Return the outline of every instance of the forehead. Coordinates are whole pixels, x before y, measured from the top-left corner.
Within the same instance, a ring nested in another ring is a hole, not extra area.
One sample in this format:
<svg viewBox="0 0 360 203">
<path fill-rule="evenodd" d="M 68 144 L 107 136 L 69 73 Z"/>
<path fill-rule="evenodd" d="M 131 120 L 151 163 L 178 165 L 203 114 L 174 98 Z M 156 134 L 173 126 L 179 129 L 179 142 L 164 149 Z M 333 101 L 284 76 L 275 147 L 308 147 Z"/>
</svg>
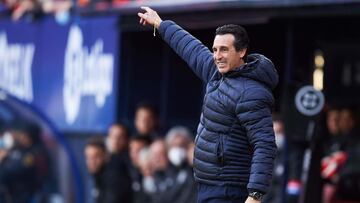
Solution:
<svg viewBox="0 0 360 203">
<path fill-rule="evenodd" d="M 85 151 L 86 154 L 90 156 L 93 155 L 93 156 L 100 155 L 103 153 L 103 149 L 102 151 L 99 147 L 91 145 L 90 145 L 88 146 L 86 146 Z"/>
<path fill-rule="evenodd" d="M 146 145 L 145 141 L 139 140 L 131 140 L 130 143 L 130 148 L 134 148 L 138 147 L 139 148 L 147 146 Z"/>
<path fill-rule="evenodd" d="M 116 126 L 112 126 L 109 130 L 109 133 L 112 134 L 118 134 L 125 133 L 125 129 L 123 127 L 115 125 Z"/>
<path fill-rule="evenodd" d="M 234 44 L 235 39 L 234 35 L 230 34 L 226 34 L 222 35 L 216 35 L 214 39 L 213 47 L 228 46 L 233 46 Z"/>
<path fill-rule="evenodd" d="M 147 108 L 141 108 L 136 111 L 136 116 L 152 116 L 154 115 L 152 110 Z"/>
</svg>

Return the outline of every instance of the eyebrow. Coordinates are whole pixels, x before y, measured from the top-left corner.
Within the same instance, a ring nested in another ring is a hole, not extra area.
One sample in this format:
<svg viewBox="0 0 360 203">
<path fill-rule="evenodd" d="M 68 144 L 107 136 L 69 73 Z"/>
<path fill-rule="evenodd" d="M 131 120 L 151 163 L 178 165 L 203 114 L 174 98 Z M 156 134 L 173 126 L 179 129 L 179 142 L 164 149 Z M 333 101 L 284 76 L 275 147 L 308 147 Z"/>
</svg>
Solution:
<svg viewBox="0 0 360 203">
<path fill-rule="evenodd" d="M 225 48 L 230 49 L 228 46 L 224 46 L 214 47 L 213 45 L 212 49 L 214 50 L 216 48 L 220 49 L 221 48 Z"/>
</svg>

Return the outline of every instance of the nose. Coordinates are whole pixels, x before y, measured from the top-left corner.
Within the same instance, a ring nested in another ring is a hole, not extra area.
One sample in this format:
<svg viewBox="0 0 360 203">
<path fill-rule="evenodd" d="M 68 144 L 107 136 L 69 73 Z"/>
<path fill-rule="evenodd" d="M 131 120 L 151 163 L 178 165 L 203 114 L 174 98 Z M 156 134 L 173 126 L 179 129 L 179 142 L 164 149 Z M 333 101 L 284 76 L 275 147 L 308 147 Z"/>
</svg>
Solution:
<svg viewBox="0 0 360 203">
<path fill-rule="evenodd" d="M 213 55 L 214 53 L 214 59 L 217 60 L 221 60 L 222 56 L 218 50 L 216 51 L 214 51 Z"/>
</svg>

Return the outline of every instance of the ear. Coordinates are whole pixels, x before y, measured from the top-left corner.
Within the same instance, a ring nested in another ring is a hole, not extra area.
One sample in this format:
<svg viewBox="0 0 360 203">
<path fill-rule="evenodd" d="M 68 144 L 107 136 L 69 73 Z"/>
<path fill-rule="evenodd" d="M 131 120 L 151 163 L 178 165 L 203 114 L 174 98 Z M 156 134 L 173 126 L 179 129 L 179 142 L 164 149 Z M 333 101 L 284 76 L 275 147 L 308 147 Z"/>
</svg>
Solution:
<svg viewBox="0 0 360 203">
<path fill-rule="evenodd" d="M 247 48 L 243 48 L 245 49 L 242 49 L 239 51 L 238 52 L 240 56 L 240 58 L 243 58 L 245 55 L 247 51 Z"/>
</svg>

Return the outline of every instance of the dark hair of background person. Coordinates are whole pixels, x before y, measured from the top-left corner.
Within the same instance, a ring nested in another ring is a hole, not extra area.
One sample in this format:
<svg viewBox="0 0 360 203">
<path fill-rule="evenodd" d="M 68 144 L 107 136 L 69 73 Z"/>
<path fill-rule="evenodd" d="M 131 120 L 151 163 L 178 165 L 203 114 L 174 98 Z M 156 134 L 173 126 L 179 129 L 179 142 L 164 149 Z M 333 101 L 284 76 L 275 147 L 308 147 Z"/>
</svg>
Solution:
<svg viewBox="0 0 360 203">
<path fill-rule="evenodd" d="M 100 149 L 101 151 L 106 152 L 106 147 L 104 141 L 101 137 L 92 137 L 88 139 L 86 143 L 86 147 L 96 147 Z"/>
<path fill-rule="evenodd" d="M 136 111 L 140 109 L 145 109 L 151 112 L 155 117 L 156 118 L 158 118 L 159 113 L 157 108 L 153 105 L 149 103 L 145 102 L 140 102 L 142 103 L 137 104 L 136 109 Z"/>
<path fill-rule="evenodd" d="M 133 141 L 137 142 L 136 141 L 145 143 L 146 145 L 150 145 L 152 141 L 151 138 L 143 136 L 138 135 L 134 135 L 136 136 L 132 136 L 130 139 L 130 142 L 135 142 Z"/>
<path fill-rule="evenodd" d="M 116 126 L 124 130 L 127 138 L 131 137 L 130 136 L 130 129 L 125 125 L 121 123 L 113 123 L 110 127 Z"/>
</svg>

